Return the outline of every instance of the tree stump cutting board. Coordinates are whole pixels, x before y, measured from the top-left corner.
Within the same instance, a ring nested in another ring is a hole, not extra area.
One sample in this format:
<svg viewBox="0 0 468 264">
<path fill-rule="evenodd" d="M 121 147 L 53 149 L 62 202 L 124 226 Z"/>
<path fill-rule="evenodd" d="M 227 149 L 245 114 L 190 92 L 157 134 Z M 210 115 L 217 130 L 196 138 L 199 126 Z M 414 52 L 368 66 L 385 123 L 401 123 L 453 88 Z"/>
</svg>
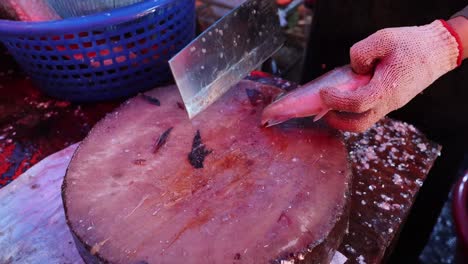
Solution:
<svg viewBox="0 0 468 264">
<path fill-rule="evenodd" d="M 244 80 L 206 110 L 192 120 L 188 119 L 178 91 L 174 86 L 156 89 L 130 100 L 96 125 L 79 147 L 71 162 L 64 180 L 62 193 L 67 220 L 84 260 L 90 263 L 328 263 L 339 245 L 347 227 L 347 207 L 351 176 L 345 147 L 339 135 L 320 123 L 314 123 L 309 119 L 293 120 L 273 128 L 264 128 L 259 125 L 262 109 L 281 93 L 280 89 Z"/>
</svg>

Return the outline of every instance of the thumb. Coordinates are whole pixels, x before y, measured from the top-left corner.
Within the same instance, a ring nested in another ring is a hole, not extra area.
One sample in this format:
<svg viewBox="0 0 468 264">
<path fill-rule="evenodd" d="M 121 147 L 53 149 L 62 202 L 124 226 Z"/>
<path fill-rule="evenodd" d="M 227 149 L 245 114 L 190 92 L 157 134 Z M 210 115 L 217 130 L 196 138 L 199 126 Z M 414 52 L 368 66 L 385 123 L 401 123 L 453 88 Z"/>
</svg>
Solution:
<svg viewBox="0 0 468 264">
<path fill-rule="evenodd" d="M 381 89 L 379 88 L 379 84 L 372 80 L 366 85 L 361 87 L 354 91 L 344 90 L 334 87 L 329 87 L 325 88 L 320 91 L 320 95 L 323 102 L 328 108 L 339 111 L 345 112 L 358 113 L 362 113 L 367 111 L 375 106 L 378 102 L 380 95 Z"/>
<path fill-rule="evenodd" d="M 330 112 L 325 116 L 325 120 L 330 126 L 340 130 L 354 132 L 364 132 L 377 122 L 384 115 L 379 114 L 376 110 L 372 109 L 363 113 L 339 113 L 334 111 Z"/>
</svg>

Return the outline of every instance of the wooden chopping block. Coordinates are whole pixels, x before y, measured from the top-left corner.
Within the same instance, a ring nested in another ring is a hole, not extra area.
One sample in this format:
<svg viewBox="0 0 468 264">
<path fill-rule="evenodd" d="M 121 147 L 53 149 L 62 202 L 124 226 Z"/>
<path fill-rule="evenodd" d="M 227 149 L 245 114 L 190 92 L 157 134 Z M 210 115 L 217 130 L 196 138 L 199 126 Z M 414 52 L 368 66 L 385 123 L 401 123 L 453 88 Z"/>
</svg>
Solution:
<svg viewBox="0 0 468 264">
<path fill-rule="evenodd" d="M 188 119 L 179 94 L 175 87 L 159 88 L 130 100 L 95 126 L 80 146 L 69 167 L 63 186 L 63 199 L 69 225 L 76 239 L 81 254 L 87 263 L 329 263 L 347 228 L 348 202 L 351 176 L 345 147 L 337 133 L 308 119 L 295 120 L 271 129 L 259 127 L 261 111 L 282 90 L 250 81 L 244 81 L 193 120 Z"/>
</svg>

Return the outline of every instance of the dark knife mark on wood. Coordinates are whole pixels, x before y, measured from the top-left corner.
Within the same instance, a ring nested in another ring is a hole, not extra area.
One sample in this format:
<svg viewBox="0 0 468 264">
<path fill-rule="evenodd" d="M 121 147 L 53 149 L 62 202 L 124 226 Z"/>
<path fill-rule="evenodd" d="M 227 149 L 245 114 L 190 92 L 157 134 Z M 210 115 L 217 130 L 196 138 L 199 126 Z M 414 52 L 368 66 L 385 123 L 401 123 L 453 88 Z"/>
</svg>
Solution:
<svg viewBox="0 0 468 264">
<path fill-rule="evenodd" d="M 177 102 L 178 109 L 179 107 L 181 110 L 185 110 L 185 108 L 184 104 L 180 103 L 182 102 Z"/>
<path fill-rule="evenodd" d="M 291 220 L 284 211 L 283 211 L 279 217 L 277 221 L 277 222 L 282 224 L 286 226 L 290 225 L 292 222 Z"/>
<path fill-rule="evenodd" d="M 142 98 L 144 99 L 151 104 L 158 106 L 161 106 L 161 104 L 159 100 L 159 99 L 150 96 L 145 94 L 142 94 Z"/>
<path fill-rule="evenodd" d="M 207 156 L 211 153 L 212 153 L 212 150 L 207 149 L 205 145 L 202 142 L 202 141 L 199 129 L 195 135 L 192 146 L 192 149 L 188 156 L 189 161 L 192 166 L 197 169 L 203 168 L 204 166 L 204 161 Z"/>
<path fill-rule="evenodd" d="M 246 92 L 250 102 L 253 107 L 257 106 L 261 104 L 265 105 L 271 103 L 272 99 L 272 97 L 270 96 L 266 96 L 261 92 L 255 89 L 246 89 Z"/>
<path fill-rule="evenodd" d="M 136 165 L 145 165 L 146 161 L 145 159 L 137 159 L 132 162 Z"/>
<path fill-rule="evenodd" d="M 157 142 L 154 148 L 153 153 L 156 154 L 159 150 L 166 142 L 171 131 L 172 131 L 173 127 L 172 127 L 168 129 L 163 133 L 162 133 Z"/>
</svg>

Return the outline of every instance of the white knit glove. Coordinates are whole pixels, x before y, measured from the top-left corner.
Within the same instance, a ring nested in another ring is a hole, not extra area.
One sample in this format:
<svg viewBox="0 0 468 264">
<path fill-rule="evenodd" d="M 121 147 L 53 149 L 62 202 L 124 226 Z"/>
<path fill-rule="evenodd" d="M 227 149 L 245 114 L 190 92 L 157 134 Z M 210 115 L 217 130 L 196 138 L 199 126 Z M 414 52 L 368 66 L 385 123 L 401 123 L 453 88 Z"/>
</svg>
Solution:
<svg viewBox="0 0 468 264">
<path fill-rule="evenodd" d="M 457 67 L 461 61 L 462 47 L 456 33 L 443 20 L 436 20 L 430 24 L 418 27 L 389 28 L 381 30 L 354 45 L 350 52 L 352 69 L 359 74 L 373 74 L 371 81 L 366 85 L 354 91 L 348 91 L 331 87 L 321 90 L 321 98 L 329 108 L 339 111 L 332 111 L 325 116 L 326 121 L 333 127 L 343 130 L 360 132 L 364 131 L 390 112 L 403 106 L 441 76 Z"/>
</svg>

